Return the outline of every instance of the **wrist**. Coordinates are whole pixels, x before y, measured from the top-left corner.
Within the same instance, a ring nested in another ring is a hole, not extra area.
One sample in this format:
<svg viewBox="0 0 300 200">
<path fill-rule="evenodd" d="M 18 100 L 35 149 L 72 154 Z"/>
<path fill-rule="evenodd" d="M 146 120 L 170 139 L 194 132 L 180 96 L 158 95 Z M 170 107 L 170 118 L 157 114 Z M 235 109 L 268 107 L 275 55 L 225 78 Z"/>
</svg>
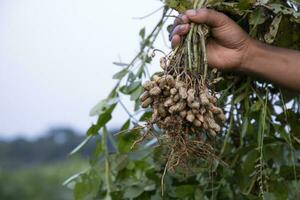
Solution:
<svg viewBox="0 0 300 200">
<path fill-rule="evenodd" d="M 242 57 L 241 65 L 240 66 L 240 70 L 243 71 L 248 72 L 253 70 L 252 67 L 252 63 L 256 56 L 258 52 L 259 48 L 259 44 L 260 42 L 253 39 L 249 37 L 249 39 L 248 41 Z"/>
</svg>

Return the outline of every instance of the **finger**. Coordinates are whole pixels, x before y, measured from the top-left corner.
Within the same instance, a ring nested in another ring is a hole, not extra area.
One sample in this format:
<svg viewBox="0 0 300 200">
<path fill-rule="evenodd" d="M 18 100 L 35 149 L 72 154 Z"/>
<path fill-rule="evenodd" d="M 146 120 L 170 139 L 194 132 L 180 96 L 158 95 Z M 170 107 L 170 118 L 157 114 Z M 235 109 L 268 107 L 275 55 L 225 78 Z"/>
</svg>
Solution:
<svg viewBox="0 0 300 200">
<path fill-rule="evenodd" d="M 181 36 L 187 34 L 190 28 L 190 25 L 188 24 L 183 24 L 176 26 L 172 32 L 171 35 L 171 39 L 174 35 L 178 35 Z"/>
<path fill-rule="evenodd" d="M 185 24 L 189 23 L 189 20 L 187 16 L 182 14 L 181 14 L 177 16 L 174 21 L 173 26 L 176 27 L 176 26 L 181 24 Z"/>
<path fill-rule="evenodd" d="M 185 13 L 186 16 L 192 21 L 196 23 L 203 23 L 208 25 L 212 27 L 212 28 L 216 28 L 222 26 L 228 22 L 229 18 L 225 15 L 212 9 L 202 8 L 203 9 L 193 10 L 187 10 Z"/>
<path fill-rule="evenodd" d="M 172 48 L 173 48 L 177 47 L 180 43 L 181 41 L 181 37 L 178 35 L 174 35 L 172 38 L 171 42 Z"/>
</svg>

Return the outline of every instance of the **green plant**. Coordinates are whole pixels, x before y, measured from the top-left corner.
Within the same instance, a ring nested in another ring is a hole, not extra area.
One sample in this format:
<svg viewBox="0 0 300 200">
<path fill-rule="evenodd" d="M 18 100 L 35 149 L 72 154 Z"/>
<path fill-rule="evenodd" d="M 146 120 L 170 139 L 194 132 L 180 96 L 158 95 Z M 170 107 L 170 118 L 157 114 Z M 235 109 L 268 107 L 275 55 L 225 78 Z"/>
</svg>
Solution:
<svg viewBox="0 0 300 200">
<path fill-rule="evenodd" d="M 240 74 L 219 72 L 223 79 L 214 86 L 214 90 L 220 95 L 218 106 L 225 109 L 226 121 L 224 127 L 216 139 L 213 145 L 219 158 L 228 165 L 221 165 L 218 160 L 205 167 L 199 167 L 189 174 L 178 171 L 174 173 L 166 173 L 164 184 L 164 199 L 299 199 L 300 184 L 298 180 L 300 169 L 299 161 L 300 135 L 300 103 L 299 95 L 287 91 L 266 81 Z M 143 91 L 142 82 L 150 77 L 147 68 L 152 59 L 151 54 L 155 40 L 165 25 L 166 20 L 174 9 L 180 12 L 192 7 L 193 2 L 186 0 L 166 0 L 162 16 L 155 28 L 146 36 L 145 28 L 139 32 L 142 39 L 140 51 L 129 64 L 114 63 L 124 68 L 112 77 L 119 81 L 107 98 L 103 100 L 92 109 L 91 115 L 99 115 L 98 121 L 87 132 L 87 138 L 73 153 L 80 149 L 89 139 L 94 138 L 98 141 L 90 161 L 90 168 L 85 172 L 79 174 L 70 179 L 66 184 L 75 183 L 74 190 L 75 199 L 161 199 L 161 179 L 167 159 L 166 148 L 162 145 L 155 148 L 150 145 L 154 140 L 146 139 L 141 142 L 137 149 L 131 150 L 132 144 L 140 137 L 144 130 L 142 125 L 152 116 L 151 109 L 141 109 L 139 98 Z M 232 1 L 220 1 L 208 1 L 206 5 L 226 13 L 249 33 L 252 37 L 277 46 L 300 49 L 300 37 L 298 33 L 300 29 L 300 22 L 299 1 L 252 1 L 248 0 Z M 117 135 L 112 135 L 105 126 L 112 117 L 111 115 L 117 105 L 123 106 L 129 117 Z M 129 96 L 136 106 L 131 113 L 122 102 L 122 96 Z M 116 152 L 110 153 L 107 147 L 107 140 L 115 146 Z M 163 136 L 158 130 L 156 135 Z"/>
</svg>

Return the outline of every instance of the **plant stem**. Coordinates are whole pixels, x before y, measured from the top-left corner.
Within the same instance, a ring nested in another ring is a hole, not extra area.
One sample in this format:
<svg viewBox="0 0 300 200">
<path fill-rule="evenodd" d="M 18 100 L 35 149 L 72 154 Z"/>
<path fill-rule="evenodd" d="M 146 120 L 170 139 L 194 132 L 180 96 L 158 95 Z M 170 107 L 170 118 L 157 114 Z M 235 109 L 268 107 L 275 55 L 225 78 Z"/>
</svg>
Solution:
<svg viewBox="0 0 300 200">
<path fill-rule="evenodd" d="M 192 62 L 192 49 L 191 44 L 193 43 L 192 39 L 193 33 L 195 26 L 195 24 L 193 23 L 191 23 L 191 28 L 189 32 L 187 40 L 188 52 L 188 60 L 189 68 L 192 72 L 193 69 Z"/>
<path fill-rule="evenodd" d="M 202 29 L 202 25 L 198 25 L 198 32 L 200 36 L 200 40 L 202 52 L 203 56 L 202 54 L 204 69 L 204 70 L 202 82 L 202 85 L 206 84 L 205 83 L 206 78 L 207 76 L 208 64 L 206 50 L 205 36 Z"/>
<path fill-rule="evenodd" d="M 104 150 L 105 162 L 105 179 L 107 190 L 107 196 L 110 196 L 111 190 L 111 171 L 110 166 L 109 155 L 107 145 L 107 136 L 108 132 L 106 126 L 103 127 L 102 138 L 102 145 Z"/>
</svg>

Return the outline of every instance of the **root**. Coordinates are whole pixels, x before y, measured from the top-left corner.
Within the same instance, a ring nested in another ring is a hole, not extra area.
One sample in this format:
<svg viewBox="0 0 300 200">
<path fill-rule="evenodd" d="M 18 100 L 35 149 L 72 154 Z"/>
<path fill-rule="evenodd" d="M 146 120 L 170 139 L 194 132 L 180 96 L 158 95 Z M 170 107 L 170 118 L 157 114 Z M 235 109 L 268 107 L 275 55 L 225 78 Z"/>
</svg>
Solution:
<svg viewBox="0 0 300 200">
<path fill-rule="evenodd" d="M 167 160 L 163 172 L 161 180 L 162 196 L 164 191 L 164 179 L 168 171 L 175 172 L 177 168 L 181 168 L 188 172 L 194 167 L 204 163 L 211 164 L 216 160 L 224 164 L 218 157 L 213 146 L 215 138 L 221 130 L 222 125 L 225 121 L 225 116 L 222 109 L 217 106 L 217 100 L 214 92 L 210 87 L 213 83 L 215 79 L 211 80 L 212 74 L 217 74 L 209 69 L 207 60 L 206 49 L 206 39 L 209 33 L 208 28 L 203 25 L 192 24 L 191 30 L 188 35 L 174 51 L 162 58 L 160 63 L 164 73 L 154 75 L 151 80 L 145 82 L 143 86 L 145 91 L 140 98 L 142 107 L 151 107 L 153 111 L 152 117 L 148 121 L 146 128 L 146 132 L 137 140 L 133 143 L 132 148 L 143 141 L 149 136 L 156 137 L 159 143 L 168 149 Z M 152 131 L 154 125 L 161 129 L 162 137 L 155 135 Z"/>
</svg>

